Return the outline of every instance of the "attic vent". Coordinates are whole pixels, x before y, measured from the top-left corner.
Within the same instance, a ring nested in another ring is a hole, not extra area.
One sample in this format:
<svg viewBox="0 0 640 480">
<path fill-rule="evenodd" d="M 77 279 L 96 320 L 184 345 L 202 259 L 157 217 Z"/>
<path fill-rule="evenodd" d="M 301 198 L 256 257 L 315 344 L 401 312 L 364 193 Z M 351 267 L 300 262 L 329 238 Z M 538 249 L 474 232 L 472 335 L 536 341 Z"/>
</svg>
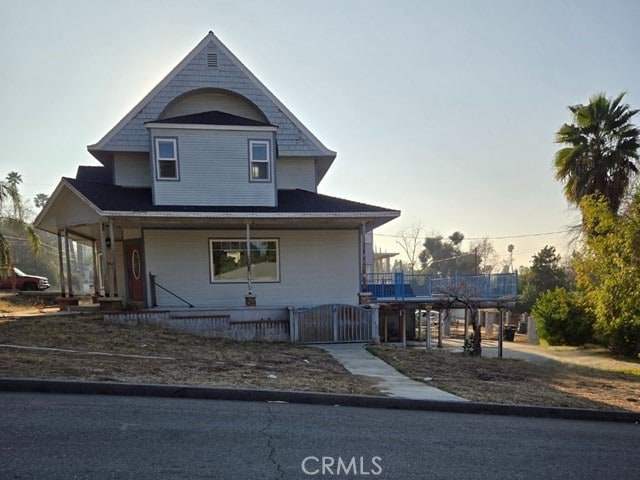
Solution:
<svg viewBox="0 0 640 480">
<path fill-rule="evenodd" d="M 218 58 L 216 53 L 211 53 L 207 54 L 207 66 L 211 68 L 217 68 L 218 64 Z"/>
</svg>

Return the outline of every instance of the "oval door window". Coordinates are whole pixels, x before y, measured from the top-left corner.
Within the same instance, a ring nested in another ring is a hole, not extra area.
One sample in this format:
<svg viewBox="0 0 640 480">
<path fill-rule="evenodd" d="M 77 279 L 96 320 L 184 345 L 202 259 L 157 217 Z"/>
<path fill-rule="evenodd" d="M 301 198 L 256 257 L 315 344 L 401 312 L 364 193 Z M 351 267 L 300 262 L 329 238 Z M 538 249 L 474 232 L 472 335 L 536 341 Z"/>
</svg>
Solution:
<svg viewBox="0 0 640 480">
<path fill-rule="evenodd" d="M 135 279 L 138 280 L 140 277 L 141 272 L 141 268 L 140 255 L 138 250 L 134 249 L 132 253 L 131 261 L 132 263 L 132 272 Z"/>
</svg>

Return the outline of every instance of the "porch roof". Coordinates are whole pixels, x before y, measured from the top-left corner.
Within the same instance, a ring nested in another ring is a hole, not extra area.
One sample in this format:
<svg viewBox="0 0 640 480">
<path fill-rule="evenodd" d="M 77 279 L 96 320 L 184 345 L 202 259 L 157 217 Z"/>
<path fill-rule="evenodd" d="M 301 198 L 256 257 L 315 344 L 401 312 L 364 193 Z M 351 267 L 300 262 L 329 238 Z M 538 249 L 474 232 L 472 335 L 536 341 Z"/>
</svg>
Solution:
<svg viewBox="0 0 640 480">
<path fill-rule="evenodd" d="M 75 239 L 97 239 L 99 234 L 96 224 L 113 220 L 118 228 L 237 228 L 249 223 L 256 228 L 269 229 L 353 229 L 365 224 L 367 229 L 373 229 L 398 217 L 399 211 L 319 194 L 299 189 L 278 191 L 278 205 L 273 207 L 259 206 L 153 205 L 151 188 L 118 186 L 105 181 L 106 174 L 98 169 L 88 169 L 82 172 L 82 179 L 63 178 L 50 200 L 34 222 L 36 228 L 53 233 L 66 228 Z"/>
<path fill-rule="evenodd" d="M 125 212 L 136 213 L 153 212 L 200 213 L 204 214 L 231 213 L 245 214 L 252 213 L 280 214 L 285 213 L 299 214 L 304 213 L 344 213 L 387 214 L 394 218 L 399 215 L 399 211 L 324 195 L 300 189 L 290 190 L 278 190 L 278 203 L 276 207 L 262 206 L 249 206 L 157 205 L 153 205 L 151 188 L 135 187 L 126 187 L 110 184 L 67 178 L 63 178 L 69 184 L 98 208 L 105 212 Z"/>
</svg>

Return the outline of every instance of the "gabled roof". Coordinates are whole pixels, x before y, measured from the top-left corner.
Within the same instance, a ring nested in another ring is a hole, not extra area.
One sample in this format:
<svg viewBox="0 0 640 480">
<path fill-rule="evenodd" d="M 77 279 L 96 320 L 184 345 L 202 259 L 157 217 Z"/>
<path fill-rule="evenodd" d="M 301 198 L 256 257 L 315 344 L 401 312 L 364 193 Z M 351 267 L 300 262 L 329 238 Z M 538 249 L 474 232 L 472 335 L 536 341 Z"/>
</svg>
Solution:
<svg viewBox="0 0 640 480">
<path fill-rule="evenodd" d="M 233 92 L 247 99 L 260 109 L 271 125 L 278 126 L 277 139 L 281 156 L 311 156 L 322 160 L 319 179 L 325 174 L 336 155 L 334 151 L 327 148 L 253 75 L 213 33 L 209 33 L 186 57 L 110 131 L 97 143 L 88 147 L 89 151 L 101 162 L 108 164 L 111 152 L 126 151 L 149 152 L 149 137 L 144 124 L 150 121 L 157 121 L 163 111 L 172 101 L 186 93 L 206 89 L 215 89 Z M 215 56 L 215 68 L 211 67 L 210 56 Z"/>
<path fill-rule="evenodd" d="M 274 127 L 269 123 L 262 122 L 255 120 L 246 118 L 220 111 L 208 111 L 199 113 L 174 117 L 167 118 L 145 122 L 146 125 L 155 123 L 168 124 L 210 125 L 233 126 Z"/>
</svg>

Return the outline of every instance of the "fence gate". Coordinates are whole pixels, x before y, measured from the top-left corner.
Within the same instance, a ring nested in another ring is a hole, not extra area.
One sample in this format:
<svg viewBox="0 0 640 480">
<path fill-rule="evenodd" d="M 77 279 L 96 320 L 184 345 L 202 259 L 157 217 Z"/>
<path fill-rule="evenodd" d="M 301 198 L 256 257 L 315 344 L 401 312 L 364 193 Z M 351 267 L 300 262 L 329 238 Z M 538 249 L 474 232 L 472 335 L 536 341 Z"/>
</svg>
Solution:
<svg viewBox="0 0 640 480">
<path fill-rule="evenodd" d="M 378 328 L 378 310 L 377 305 L 366 307 L 348 305 L 330 304 L 307 309 L 295 308 L 291 310 L 290 319 L 291 341 L 303 343 L 367 342 L 377 339 L 379 335 Z"/>
</svg>

